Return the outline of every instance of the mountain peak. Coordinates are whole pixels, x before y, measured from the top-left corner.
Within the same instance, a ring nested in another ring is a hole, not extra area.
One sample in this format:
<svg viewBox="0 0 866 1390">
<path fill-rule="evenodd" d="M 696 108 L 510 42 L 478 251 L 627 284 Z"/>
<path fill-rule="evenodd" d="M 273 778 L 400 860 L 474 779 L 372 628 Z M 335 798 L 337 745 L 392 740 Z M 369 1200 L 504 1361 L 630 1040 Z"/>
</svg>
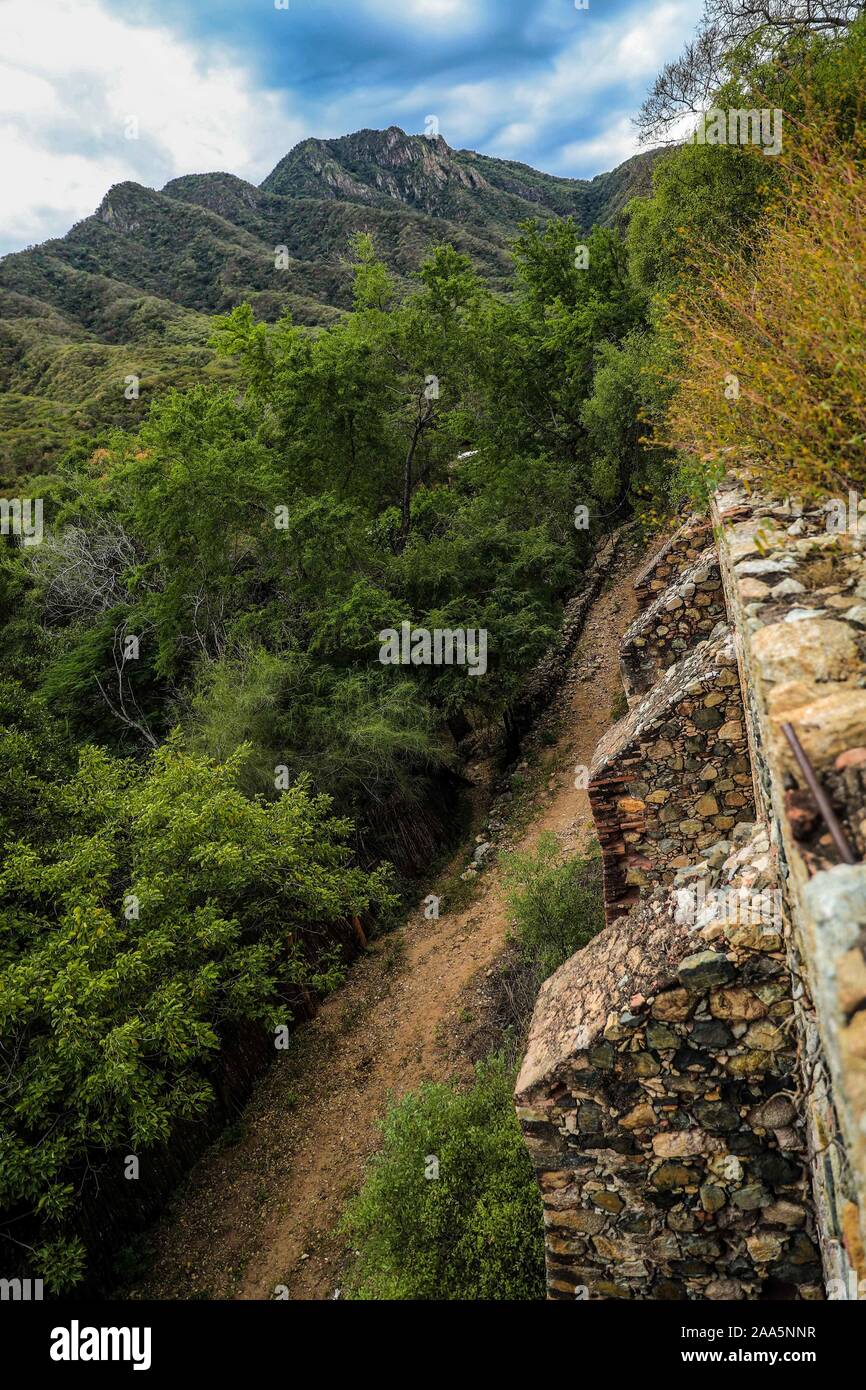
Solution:
<svg viewBox="0 0 866 1390">
<path fill-rule="evenodd" d="M 162 382 L 182 386 L 202 379 L 209 357 L 207 316 L 249 301 L 259 319 L 273 320 L 288 310 L 300 325 L 332 323 L 352 305 L 352 273 L 345 256 L 353 233 L 367 231 L 399 287 L 407 289 L 430 247 L 447 242 L 469 257 L 491 289 L 506 288 L 510 269 L 509 243 L 525 220 L 572 216 L 585 233 L 594 225 L 614 223 L 631 197 L 649 189 L 652 155 L 641 155 L 592 181 L 559 178 L 518 163 L 451 147 L 441 135 L 410 134 L 393 124 L 383 130 L 362 130 L 334 139 L 305 139 L 286 155 L 259 187 L 223 170 L 174 178 L 160 192 L 129 180 L 111 186 L 95 211 L 60 238 L 0 260 L 0 318 L 8 349 L 0 355 L 0 391 L 34 398 L 42 424 L 27 439 L 28 461 L 37 468 L 56 435 L 56 419 L 73 419 L 62 399 L 54 397 L 55 383 L 100 363 L 103 385 L 87 409 L 89 424 L 126 422 L 130 407 L 115 387 L 131 364 L 146 364 L 150 392 Z M 288 264 L 274 252 L 285 246 Z"/>
<path fill-rule="evenodd" d="M 157 196 L 153 190 L 136 182 L 128 180 L 111 186 L 103 198 L 93 215 L 95 219 L 107 225 L 113 230 L 124 234 L 138 230 L 141 224 L 141 217 L 144 207 Z"/>
<path fill-rule="evenodd" d="M 428 211 L 437 211 L 430 205 L 429 186 L 441 189 L 450 179 L 470 187 L 476 180 L 469 179 L 442 136 L 410 135 L 396 125 L 383 130 L 366 129 L 334 139 L 306 139 L 293 148 L 261 184 L 262 190 L 284 196 L 313 196 L 372 203 L 395 200 Z"/>
<path fill-rule="evenodd" d="M 303 140 L 288 153 L 260 185 L 261 191 L 280 196 L 338 200 L 381 207 L 407 206 L 415 211 L 477 227 L 494 225 L 510 236 L 519 222 L 530 216 L 573 216 L 584 229 L 599 221 L 610 221 L 611 194 L 615 200 L 614 216 L 618 216 L 631 193 L 648 191 L 653 153 L 638 155 L 621 167 L 629 172 L 622 178 L 619 170 L 587 180 L 548 175 L 520 163 L 451 147 L 441 135 L 409 134 L 394 124 L 383 130 L 364 129 L 338 138 Z"/>
<path fill-rule="evenodd" d="M 237 214 L 245 210 L 256 210 L 260 200 L 259 190 L 256 186 L 231 173 L 221 171 L 198 175 L 186 175 L 170 180 L 162 190 L 164 195 L 202 207 L 230 221 L 237 220 Z"/>
</svg>

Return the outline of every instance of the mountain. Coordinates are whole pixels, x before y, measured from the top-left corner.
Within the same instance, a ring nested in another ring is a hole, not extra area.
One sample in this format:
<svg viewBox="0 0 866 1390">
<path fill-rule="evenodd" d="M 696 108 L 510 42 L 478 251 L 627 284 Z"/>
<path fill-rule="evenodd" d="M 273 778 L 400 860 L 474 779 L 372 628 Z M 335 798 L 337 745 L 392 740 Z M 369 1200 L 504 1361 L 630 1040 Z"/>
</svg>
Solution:
<svg viewBox="0 0 866 1390">
<path fill-rule="evenodd" d="M 638 156 L 612 172 L 588 181 L 546 175 L 523 164 L 450 148 L 442 137 L 407 136 L 396 126 L 383 132 L 366 130 L 331 141 L 308 139 L 294 148 L 261 184 L 263 191 L 291 197 L 325 197 L 379 207 L 401 203 L 416 211 L 487 231 L 492 228 L 509 235 L 528 217 L 574 215 L 582 227 L 612 222 L 623 206 L 616 193 L 627 186 L 627 197 L 648 187 L 651 156 Z"/>
<path fill-rule="evenodd" d="M 349 236 L 367 230 L 394 274 L 406 283 L 430 247 L 446 240 L 470 256 L 491 287 L 504 288 L 510 268 L 508 244 L 523 220 L 573 215 L 583 229 L 617 222 L 630 198 L 648 192 L 653 154 L 640 155 L 590 181 L 555 177 L 514 162 L 449 147 L 442 137 L 411 136 L 394 126 L 384 131 L 365 130 L 334 140 L 306 139 L 288 153 L 258 187 L 226 172 L 173 179 L 159 192 L 128 181 L 111 187 L 96 211 L 61 237 L 0 259 L 0 480 L 45 467 L 77 432 L 112 424 L 132 425 L 157 391 L 210 377 L 230 379 L 232 369 L 209 351 L 210 317 L 248 299 L 259 317 L 272 321 L 288 308 L 301 325 L 333 323 L 351 304 L 351 273 L 346 261 Z M 138 400 L 125 400 L 125 379 L 135 374 L 141 381 Z M 275 268 L 276 247 L 288 251 L 288 268 Z"/>
</svg>

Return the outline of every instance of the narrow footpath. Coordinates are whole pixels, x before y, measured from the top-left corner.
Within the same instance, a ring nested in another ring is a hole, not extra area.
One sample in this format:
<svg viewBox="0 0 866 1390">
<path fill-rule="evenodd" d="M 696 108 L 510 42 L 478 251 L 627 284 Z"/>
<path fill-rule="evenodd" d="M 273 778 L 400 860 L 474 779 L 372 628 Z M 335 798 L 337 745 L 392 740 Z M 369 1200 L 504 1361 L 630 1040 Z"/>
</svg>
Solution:
<svg viewBox="0 0 866 1390">
<path fill-rule="evenodd" d="M 500 869 L 495 862 L 480 877 L 473 902 L 466 908 L 428 922 L 418 909 L 402 928 L 377 941 L 351 968 L 347 983 L 326 1001 L 315 1019 L 298 1030 L 291 1047 L 260 1082 L 241 1120 L 198 1163 L 154 1234 L 149 1272 L 134 1288 L 134 1298 L 270 1299 L 281 1284 L 295 1300 L 333 1298 L 348 1253 L 338 1224 L 347 1199 L 358 1189 L 390 1102 L 426 1081 L 468 1077 L 474 1050 L 466 1041 L 483 1026 L 483 986 L 504 951 L 509 918 Z M 539 753 L 544 774 L 534 795 L 531 822 L 512 842 L 521 849 L 531 849 L 542 832 L 554 832 L 567 852 L 581 848 L 592 828 L 587 793 L 574 787 L 574 766 L 589 764 L 599 739 L 610 724 L 621 689 L 618 672 L 619 638 L 636 614 L 632 572 L 623 572 L 622 561 L 591 608 L 556 709 L 556 741 Z"/>
</svg>

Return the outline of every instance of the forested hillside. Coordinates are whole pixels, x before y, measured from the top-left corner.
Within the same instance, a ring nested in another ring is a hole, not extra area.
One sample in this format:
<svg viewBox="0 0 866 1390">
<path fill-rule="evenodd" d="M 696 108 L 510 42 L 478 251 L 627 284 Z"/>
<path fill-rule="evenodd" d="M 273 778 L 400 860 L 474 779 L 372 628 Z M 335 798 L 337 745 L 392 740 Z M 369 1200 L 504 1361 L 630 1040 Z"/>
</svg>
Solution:
<svg viewBox="0 0 866 1390">
<path fill-rule="evenodd" d="M 524 166 L 450 148 L 441 137 L 409 136 L 393 127 L 328 141 L 305 140 L 283 159 L 259 187 L 230 174 L 191 175 L 173 180 L 160 192 L 130 182 L 114 186 L 94 213 L 62 237 L 0 261 L 0 480 L 39 468 L 81 429 L 135 423 L 162 390 L 231 377 L 209 349 L 209 315 L 248 301 L 258 318 L 272 322 L 288 310 L 298 324 L 328 325 L 352 306 L 352 273 L 348 249 L 351 235 L 369 231 L 379 253 L 404 291 L 430 247 L 447 242 L 466 255 L 488 285 L 505 291 L 512 270 L 508 245 L 524 218 L 574 215 L 584 228 L 615 223 L 632 194 L 647 190 L 652 156 L 642 155 L 590 181 L 555 178 Z"/>
<path fill-rule="evenodd" d="M 211 1113 L 228 1044 L 246 1029 L 270 1039 L 343 976 L 351 942 L 385 930 L 462 828 L 469 756 L 502 749 L 525 678 L 549 647 L 600 535 L 628 520 L 641 538 L 738 462 L 807 495 L 866 483 L 864 132 L 865 30 L 861 21 L 844 34 L 786 34 L 772 52 L 746 47 L 716 101 L 725 106 L 785 108 L 784 148 L 772 159 L 756 144 L 682 144 L 655 160 L 651 191 L 616 214 L 645 161 L 587 187 L 389 131 L 299 146 L 258 189 L 221 174 L 181 180 L 161 193 L 123 184 L 64 240 L 6 259 L 1 268 L 7 421 L 18 466 L 34 468 L 18 488 L 45 505 L 39 544 L 12 533 L 0 540 L 0 759 L 8 795 L 0 825 L 0 1014 L 6 1094 L 0 1117 L 0 1197 L 4 1233 L 26 1267 L 57 1291 L 93 1277 L 98 1194 L 132 1157 L 156 1154 L 180 1127 Z M 485 633 L 484 668 L 416 656 L 390 664 L 382 643 L 406 624 L 416 631 Z M 379 1177 L 356 1215 L 359 1242 L 403 1218 L 418 1191 Z M 393 1247 L 368 1249 L 358 1285 L 427 1297 Z M 490 1288 L 497 1248 L 478 1251 L 459 1229 L 462 1296 Z M 477 1105 L 452 1108 L 468 1125 L 508 1091 L 498 1072 Z M 123 377 L 140 371 L 146 391 L 125 403 Z M 139 1213 L 153 1211 L 143 1162 Z M 288 270 L 273 271 L 276 245 L 289 246 Z"/>
</svg>

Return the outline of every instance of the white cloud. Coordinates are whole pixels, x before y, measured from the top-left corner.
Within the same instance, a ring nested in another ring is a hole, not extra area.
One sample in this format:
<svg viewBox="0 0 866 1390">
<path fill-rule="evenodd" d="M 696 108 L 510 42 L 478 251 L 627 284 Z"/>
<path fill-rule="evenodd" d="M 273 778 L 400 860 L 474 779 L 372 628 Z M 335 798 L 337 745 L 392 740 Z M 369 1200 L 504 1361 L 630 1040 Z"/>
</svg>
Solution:
<svg viewBox="0 0 866 1390">
<path fill-rule="evenodd" d="M 424 105 L 439 116 L 443 135 L 452 145 L 482 148 L 488 153 L 528 162 L 527 150 L 547 150 L 549 160 L 556 150 L 556 172 L 582 176 L 612 167 L 638 150 L 635 131 L 629 118 L 665 61 L 679 55 L 684 37 L 692 31 L 703 6 L 703 0 L 664 0 L 649 7 L 640 0 L 632 7 L 603 22 L 576 10 L 572 35 L 557 52 L 546 70 L 531 65 L 531 75 L 508 82 L 485 79 L 437 89 L 429 82 L 420 83 L 395 104 L 395 109 L 414 110 Z"/>
<path fill-rule="evenodd" d="M 611 121 L 605 129 L 586 139 L 568 143 L 560 152 L 558 163 L 562 168 L 611 170 L 638 152 L 640 148 L 635 128 L 629 115 L 621 115 Z"/>
<path fill-rule="evenodd" d="M 505 133 L 516 126 L 523 142 L 527 125 L 534 127 L 540 140 L 547 125 L 558 124 L 565 113 L 571 113 L 576 128 L 587 117 L 595 123 L 599 114 L 613 115 L 598 101 L 601 94 L 608 90 L 621 106 L 623 88 L 633 85 L 641 87 L 652 80 L 666 59 L 678 53 L 683 33 L 700 10 L 703 0 L 671 0 L 648 9 L 642 2 L 603 25 L 588 26 L 567 46 L 558 53 L 552 66 L 541 82 L 537 78 L 516 86 L 510 95 L 511 110 L 500 133 L 508 144 Z M 576 150 L 581 143 L 578 139 L 571 147 Z"/>
<path fill-rule="evenodd" d="M 251 179 L 262 178 L 285 150 L 309 133 L 303 123 L 286 112 L 282 95 L 256 90 L 254 79 L 224 52 L 205 60 L 167 28 L 135 26 L 108 13 L 96 0 L 53 0 L 50 8 L 25 0 L 3 0 L 4 45 L 0 67 L 0 156 L 5 175 L 0 186 L 1 251 L 64 232 L 75 221 L 93 211 L 111 184 L 127 179 L 158 186 L 178 174 L 226 169 Z M 138 139 L 125 138 L 131 116 L 137 120 Z"/>
</svg>

